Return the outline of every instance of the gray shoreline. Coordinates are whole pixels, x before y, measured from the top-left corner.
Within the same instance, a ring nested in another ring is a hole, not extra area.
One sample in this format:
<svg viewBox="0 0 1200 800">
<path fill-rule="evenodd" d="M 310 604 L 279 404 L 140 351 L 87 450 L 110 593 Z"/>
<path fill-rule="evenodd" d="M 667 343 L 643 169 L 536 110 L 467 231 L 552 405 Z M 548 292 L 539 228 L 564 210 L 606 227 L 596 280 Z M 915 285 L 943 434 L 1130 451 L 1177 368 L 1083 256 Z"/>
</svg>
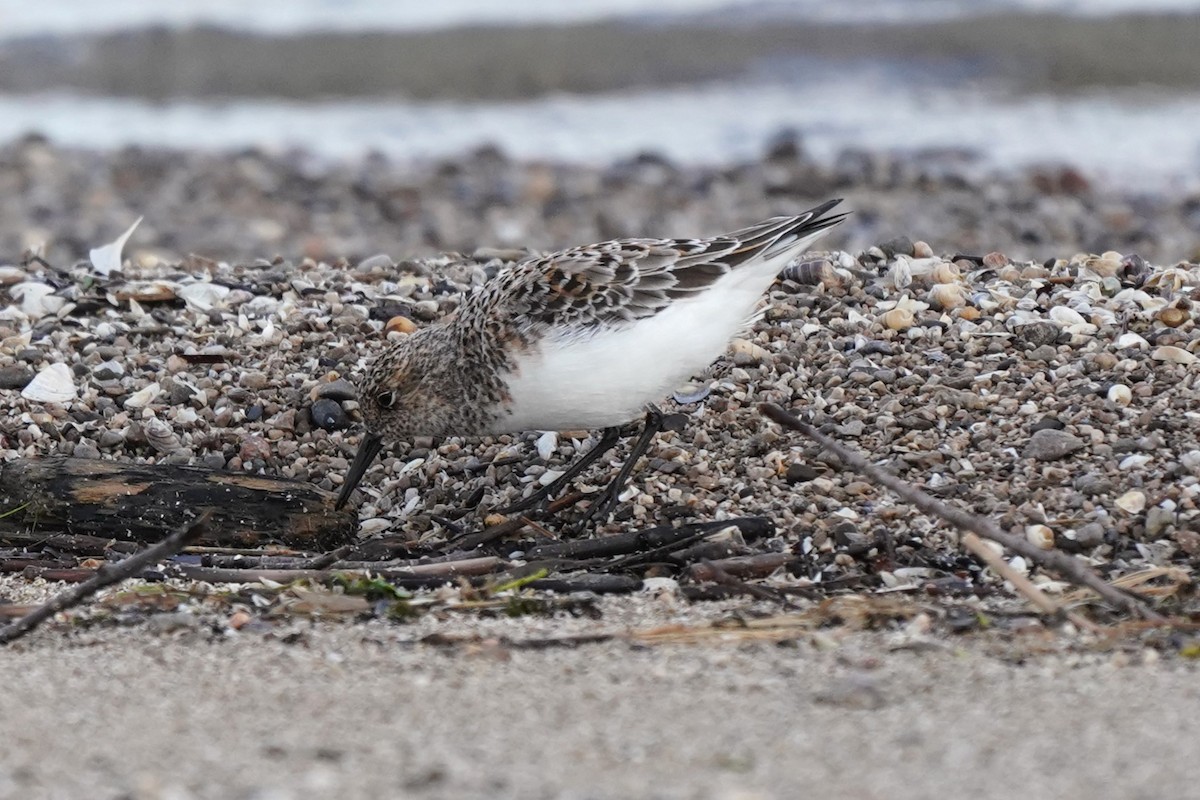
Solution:
<svg viewBox="0 0 1200 800">
<path fill-rule="evenodd" d="M 516 160 L 491 147 L 458 158 L 402 163 L 378 155 L 351 161 L 330 161 L 299 151 L 277 156 L 251 149 L 233 153 L 209 153 L 130 147 L 111 152 L 66 149 L 35 136 L 0 147 L 0 262 L 16 263 L 25 249 L 37 246 L 54 262 L 71 264 L 142 216 L 147 219 L 130 244 L 129 253 L 174 262 L 192 253 L 230 263 L 268 257 L 360 260 L 381 252 L 402 259 L 496 247 L 526 247 L 543 250 L 627 236 L 714 234 L 773 215 L 793 213 L 830 196 L 844 196 L 857 214 L 843 232 L 845 249 L 856 251 L 893 237 L 917 233 L 936 249 L 981 255 L 991 250 L 1038 261 L 1082 251 L 1136 253 L 1161 264 L 1197 258 L 1200 238 L 1197 194 L 1185 190 L 1133 191 L 1095 181 L 1072 167 L 1054 166 L 995 174 L 980 173 L 968 155 L 951 150 L 902 155 L 849 150 L 829 165 L 808 158 L 802 141 L 782 136 L 759 160 L 709 167 L 678 165 L 652 153 L 600 167 Z"/>
<path fill-rule="evenodd" d="M 306 100 L 397 96 L 412 99 L 508 100 L 536 97 L 550 92 L 591 93 L 691 84 L 763 73 L 801 79 L 811 68 L 847 69 L 881 60 L 951 84 L 983 79 L 1000 81 L 1023 91 L 1067 93 L 1096 88 L 1152 87 L 1193 92 L 1200 69 L 1200 15 L 1166 14 L 1083 18 L 1051 14 L 1009 15 L 871 27 L 840 24 L 818 25 L 791 20 L 725 24 L 678 21 L 670 27 L 611 22 L 553 26 L 481 27 L 418 32 L 304 33 L 293 36 L 272 36 L 210 28 L 137 30 L 89 36 L 0 41 L 0 93 L 28 93 L 65 89 L 89 94 L 150 99 L 265 97 Z"/>
</svg>

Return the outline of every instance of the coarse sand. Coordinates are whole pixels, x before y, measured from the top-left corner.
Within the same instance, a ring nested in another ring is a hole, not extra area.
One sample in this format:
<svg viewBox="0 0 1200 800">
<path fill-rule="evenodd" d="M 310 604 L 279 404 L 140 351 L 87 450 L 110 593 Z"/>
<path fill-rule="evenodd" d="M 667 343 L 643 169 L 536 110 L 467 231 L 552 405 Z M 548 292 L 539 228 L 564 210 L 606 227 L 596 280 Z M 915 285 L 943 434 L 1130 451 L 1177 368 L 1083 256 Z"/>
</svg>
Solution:
<svg viewBox="0 0 1200 800">
<path fill-rule="evenodd" d="M 644 646 L 620 640 L 569 647 L 523 647 L 512 644 L 583 632 L 644 629 L 678 620 L 690 625 L 738 611 L 738 604 L 673 604 L 636 596 L 602 601 L 600 620 L 427 616 L 412 624 L 297 621 L 266 634 L 231 633 L 166 615 L 127 627 L 52 623 L 0 651 L 0 798 L 246 798 L 355 797 L 692 798 L 1148 798 L 1192 796 L 1198 773 L 1194 726 L 1200 691 L 1193 662 L 1127 647 L 1100 652 L 1066 634 L 1043 631 L 950 638 L 907 636 L 902 632 L 824 632 L 782 645 L 713 638 L 702 644 Z M 417 641 L 431 633 L 465 638 L 449 648 Z"/>
</svg>

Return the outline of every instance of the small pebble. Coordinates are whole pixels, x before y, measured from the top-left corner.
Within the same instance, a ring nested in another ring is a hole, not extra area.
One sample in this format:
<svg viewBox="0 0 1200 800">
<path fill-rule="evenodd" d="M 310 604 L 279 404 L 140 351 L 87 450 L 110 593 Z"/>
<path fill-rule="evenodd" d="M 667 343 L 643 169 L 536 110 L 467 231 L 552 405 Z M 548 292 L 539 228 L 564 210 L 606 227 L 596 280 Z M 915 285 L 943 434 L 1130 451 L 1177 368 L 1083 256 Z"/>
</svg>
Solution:
<svg viewBox="0 0 1200 800">
<path fill-rule="evenodd" d="M 349 421 L 347 415 L 338 402 L 330 399 L 322 398 L 313 403 L 310 409 L 310 414 L 313 424 L 320 428 L 327 430 L 336 430 L 346 427 Z"/>
<path fill-rule="evenodd" d="M 1076 436 L 1065 431 L 1051 428 L 1045 428 L 1034 433 L 1023 452 L 1024 457 L 1031 458 L 1041 461 L 1052 461 L 1064 458 L 1085 447 L 1085 442 Z"/>
</svg>

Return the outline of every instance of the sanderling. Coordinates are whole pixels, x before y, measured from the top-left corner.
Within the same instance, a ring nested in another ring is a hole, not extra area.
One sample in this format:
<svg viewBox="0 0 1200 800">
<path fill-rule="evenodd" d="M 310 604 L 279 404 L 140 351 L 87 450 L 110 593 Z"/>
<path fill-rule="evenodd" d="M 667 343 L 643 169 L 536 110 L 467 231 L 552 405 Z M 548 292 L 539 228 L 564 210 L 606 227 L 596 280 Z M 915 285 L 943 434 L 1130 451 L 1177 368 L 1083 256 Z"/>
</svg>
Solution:
<svg viewBox="0 0 1200 800">
<path fill-rule="evenodd" d="M 464 298 L 456 314 L 397 341 L 373 362 L 360 384 L 358 395 L 367 430 L 339 494 L 337 509 L 345 503 L 385 442 L 415 437 L 476 436 L 532 430 L 606 429 L 599 443 L 562 476 L 534 496 L 541 500 L 552 496 L 618 441 L 619 427 L 716 360 L 735 334 L 752 323 L 758 301 L 782 268 L 846 215 L 822 216 L 841 200 L 833 200 L 794 217 L 777 217 L 725 235 L 704 239 L 627 239 L 574 248 L 521 262 L 501 271 L 483 287 Z M 601 507 L 611 511 L 634 463 L 660 427 L 661 415 L 652 405 L 634 451 L 600 502 L 592 504 L 588 517 Z M 529 507 L 532 497 L 507 510 Z"/>
</svg>

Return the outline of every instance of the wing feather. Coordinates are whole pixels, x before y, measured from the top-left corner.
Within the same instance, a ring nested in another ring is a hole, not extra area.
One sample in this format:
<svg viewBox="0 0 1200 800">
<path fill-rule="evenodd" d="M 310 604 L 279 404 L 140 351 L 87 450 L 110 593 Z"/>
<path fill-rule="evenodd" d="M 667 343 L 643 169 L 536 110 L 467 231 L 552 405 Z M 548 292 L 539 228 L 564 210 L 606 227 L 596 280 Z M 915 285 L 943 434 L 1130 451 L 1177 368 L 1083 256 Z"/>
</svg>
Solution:
<svg viewBox="0 0 1200 800">
<path fill-rule="evenodd" d="M 840 201 L 835 200 L 793 217 L 776 217 L 728 234 L 706 239 L 627 239 L 574 248 L 521 262 L 501 271 L 490 285 L 465 300 L 460 312 L 488 328 L 500 322 L 526 336 L 553 329 L 569 330 L 578 334 L 626 324 L 658 313 L 672 302 L 705 290 L 735 268 L 780 255 L 809 235 L 838 224 L 846 215 L 821 216 Z"/>
</svg>

